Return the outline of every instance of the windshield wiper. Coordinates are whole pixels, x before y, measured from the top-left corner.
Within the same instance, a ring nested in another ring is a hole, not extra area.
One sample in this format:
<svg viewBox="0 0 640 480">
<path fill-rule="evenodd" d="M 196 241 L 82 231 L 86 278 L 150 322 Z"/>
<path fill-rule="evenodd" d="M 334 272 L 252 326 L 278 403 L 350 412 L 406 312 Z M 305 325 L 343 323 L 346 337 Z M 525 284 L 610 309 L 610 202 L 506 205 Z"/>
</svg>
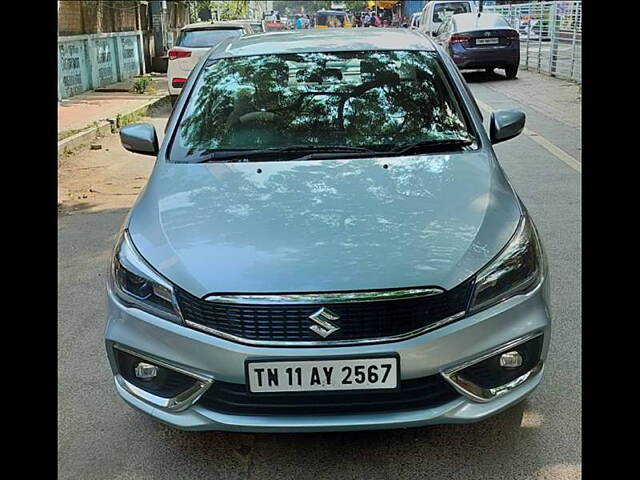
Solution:
<svg viewBox="0 0 640 480">
<path fill-rule="evenodd" d="M 246 150 L 222 150 L 214 151 L 211 155 L 199 160 L 195 163 L 202 163 L 222 161 L 249 161 L 250 157 L 263 156 L 270 157 L 274 155 L 288 154 L 291 153 L 296 154 L 305 153 L 309 154 L 326 153 L 343 153 L 347 152 L 362 153 L 378 153 L 373 150 L 362 147 L 328 146 L 289 146 L 285 147 L 274 147 L 262 149 Z"/>
<path fill-rule="evenodd" d="M 261 149 L 245 150 L 240 149 L 232 150 L 216 150 L 194 163 L 225 162 L 241 162 L 279 160 L 284 155 L 294 154 L 286 160 L 330 159 L 343 157 L 345 153 L 353 153 L 349 157 L 396 156 L 415 151 L 422 153 L 448 151 L 471 145 L 476 141 L 473 139 L 448 139 L 444 140 L 433 140 L 402 144 L 391 150 L 384 151 L 374 150 L 365 147 L 349 146 L 320 146 L 298 145 L 283 147 L 273 147 Z"/>
<path fill-rule="evenodd" d="M 452 150 L 471 145 L 476 141 L 473 139 L 464 139 L 460 138 L 458 139 L 454 139 L 432 140 L 410 143 L 402 145 L 390 151 L 389 153 L 402 154 L 414 151 L 418 151 L 422 153 L 438 152 Z"/>
</svg>

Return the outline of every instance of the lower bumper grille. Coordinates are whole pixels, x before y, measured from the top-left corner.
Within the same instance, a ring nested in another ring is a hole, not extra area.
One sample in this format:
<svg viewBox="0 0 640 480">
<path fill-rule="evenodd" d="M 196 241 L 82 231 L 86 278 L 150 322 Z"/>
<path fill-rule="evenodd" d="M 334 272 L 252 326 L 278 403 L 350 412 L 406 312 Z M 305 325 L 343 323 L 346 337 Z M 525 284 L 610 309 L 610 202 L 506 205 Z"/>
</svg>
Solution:
<svg viewBox="0 0 640 480">
<path fill-rule="evenodd" d="M 415 410 L 437 407 L 461 396 L 439 374 L 427 377 L 401 381 L 400 389 L 396 391 L 340 392 L 327 392 L 319 393 L 313 392 L 250 394 L 244 384 L 239 384 L 215 381 L 197 403 L 207 409 L 221 413 L 251 415 L 290 415 L 364 413 Z"/>
</svg>

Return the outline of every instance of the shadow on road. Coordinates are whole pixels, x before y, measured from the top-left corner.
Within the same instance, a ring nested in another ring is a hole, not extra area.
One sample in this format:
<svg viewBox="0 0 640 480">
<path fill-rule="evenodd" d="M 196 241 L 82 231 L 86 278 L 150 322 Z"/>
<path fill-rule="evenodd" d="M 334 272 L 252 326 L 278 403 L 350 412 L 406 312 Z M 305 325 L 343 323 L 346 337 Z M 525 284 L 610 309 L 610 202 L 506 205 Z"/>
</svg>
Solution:
<svg viewBox="0 0 640 480">
<path fill-rule="evenodd" d="M 468 83 L 481 83 L 497 81 L 515 81 L 518 79 L 507 79 L 505 75 L 504 70 L 496 69 L 492 73 L 488 73 L 484 70 L 470 71 L 466 71 L 462 72 L 463 76 Z"/>
<path fill-rule="evenodd" d="M 170 101 L 169 96 L 164 96 L 161 100 L 150 106 L 147 112 L 147 116 L 151 118 L 162 118 L 166 119 L 171 114 L 172 108 Z"/>
<path fill-rule="evenodd" d="M 514 452 L 529 452 L 517 462 L 523 461 L 519 468 L 522 475 L 533 475 L 553 468 L 568 461 L 580 461 L 556 456 L 542 455 L 542 447 L 537 443 L 539 425 L 528 425 L 524 419 L 530 406 L 526 400 L 497 416 L 474 424 L 438 425 L 417 428 L 373 431 L 283 434 L 262 434 L 215 432 L 184 432 L 159 424 L 148 418 L 139 418 L 139 427 L 147 431 L 146 438 L 151 443 L 162 441 L 166 449 L 193 466 L 195 471 L 204 471 L 237 461 L 247 466 L 246 477 L 266 478 L 277 472 L 279 478 L 351 478 L 350 472 L 361 478 L 387 478 L 416 476 L 422 478 L 466 478 L 465 470 L 471 467 L 479 478 L 488 478 L 506 471 L 514 472 Z"/>
</svg>

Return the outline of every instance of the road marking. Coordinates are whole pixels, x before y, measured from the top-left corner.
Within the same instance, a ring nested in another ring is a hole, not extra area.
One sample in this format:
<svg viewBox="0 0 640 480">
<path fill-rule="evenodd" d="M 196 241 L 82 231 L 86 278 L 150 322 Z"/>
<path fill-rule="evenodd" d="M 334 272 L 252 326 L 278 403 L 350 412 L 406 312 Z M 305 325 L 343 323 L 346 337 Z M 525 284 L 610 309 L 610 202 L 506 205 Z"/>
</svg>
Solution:
<svg viewBox="0 0 640 480">
<path fill-rule="evenodd" d="M 522 132 L 531 139 L 567 165 L 581 174 L 581 162 L 576 159 L 568 153 L 561 149 L 541 135 L 525 127 Z M 485 111 L 489 113 L 493 111 L 492 107 L 476 98 L 477 104 Z"/>
</svg>

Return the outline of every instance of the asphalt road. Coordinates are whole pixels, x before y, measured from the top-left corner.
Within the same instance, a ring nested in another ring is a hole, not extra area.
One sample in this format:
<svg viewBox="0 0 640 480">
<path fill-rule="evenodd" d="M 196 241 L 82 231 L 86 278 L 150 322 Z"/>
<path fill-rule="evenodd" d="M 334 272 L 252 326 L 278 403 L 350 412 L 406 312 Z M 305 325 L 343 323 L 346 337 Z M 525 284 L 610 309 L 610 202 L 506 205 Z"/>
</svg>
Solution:
<svg viewBox="0 0 640 480">
<path fill-rule="evenodd" d="M 581 251 L 580 174 L 528 135 L 497 145 L 496 151 L 511 180 L 540 230 L 549 259 L 552 283 L 551 305 L 554 321 L 550 351 L 542 384 L 525 402 L 497 416 L 477 424 L 436 426 L 403 430 L 346 433 L 276 434 L 189 433 L 162 426 L 130 408 L 116 396 L 103 344 L 104 312 L 104 274 L 116 233 L 127 212 L 127 208 L 104 208 L 85 213 L 80 209 L 59 218 L 58 419 L 58 478 L 70 479 L 292 478 L 357 478 L 512 479 L 576 479 L 581 477 Z M 522 105 L 528 115 L 528 126 L 579 160 L 579 131 Z M 468 79 L 478 100 L 496 109 L 518 104 L 500 93 L 501 75 L 472 74 Z M 132 162 L 138 162 L 137 171 L 151 168 L 151 159 L 125 153 L 115 137 L 104 140 L 115 163 L 130 157 Z M 153 121 L 161 128 L 164 118 L 159 118 Z"/>
</svg>

